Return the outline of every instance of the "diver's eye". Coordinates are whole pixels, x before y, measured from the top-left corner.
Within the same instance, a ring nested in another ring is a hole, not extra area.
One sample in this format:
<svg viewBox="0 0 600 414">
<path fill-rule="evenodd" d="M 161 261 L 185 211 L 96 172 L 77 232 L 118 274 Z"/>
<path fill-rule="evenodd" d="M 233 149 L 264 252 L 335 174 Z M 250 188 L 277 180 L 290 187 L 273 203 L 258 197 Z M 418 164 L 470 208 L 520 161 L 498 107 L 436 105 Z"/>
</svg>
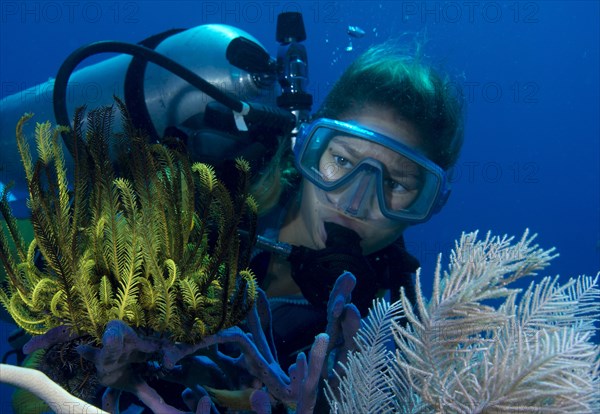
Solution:
<svg viewBox="0 0 600 414">
<path fill-rule="evenodd" d="M 401 183 L 392 179 L 386 179 L 385 182 L 386 188 L 395 193 L 405 193 L 409 191 L 407 187 Z"/>
<path fill-rule="evenodd" d="M 336 164 L 337 165 L 343 168 L 349 169 L 353 167 L 353 163 L 346 158 L 342 156 L 337 155 L 333 155 L 333 158 Z"/>
</svg>

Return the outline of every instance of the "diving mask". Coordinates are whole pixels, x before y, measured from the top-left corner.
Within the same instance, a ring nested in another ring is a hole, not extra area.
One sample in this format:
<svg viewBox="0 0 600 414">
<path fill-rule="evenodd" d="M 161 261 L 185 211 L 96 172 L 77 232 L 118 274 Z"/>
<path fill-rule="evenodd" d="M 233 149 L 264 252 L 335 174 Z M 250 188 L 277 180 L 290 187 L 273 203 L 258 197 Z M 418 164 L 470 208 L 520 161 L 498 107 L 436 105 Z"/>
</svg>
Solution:
<svg viewBox="0 0 600 414">
<path fill-rule="evenodd" d="M 327 200 L 344 213 L 359 218 L 367 218 L 370 211 L 377 203 L 382 214 L 389 219 L 416 222 L 426 221 L 444 205 L 450 192 L 448 187 L 445 173 L 439 166 L 417 151 L 395 139 L 375 132 L 354 123 L 321 118 L 301 126 L 294 148 L 296 166 L 303 176 L 326 193 Z"/>
</svg>

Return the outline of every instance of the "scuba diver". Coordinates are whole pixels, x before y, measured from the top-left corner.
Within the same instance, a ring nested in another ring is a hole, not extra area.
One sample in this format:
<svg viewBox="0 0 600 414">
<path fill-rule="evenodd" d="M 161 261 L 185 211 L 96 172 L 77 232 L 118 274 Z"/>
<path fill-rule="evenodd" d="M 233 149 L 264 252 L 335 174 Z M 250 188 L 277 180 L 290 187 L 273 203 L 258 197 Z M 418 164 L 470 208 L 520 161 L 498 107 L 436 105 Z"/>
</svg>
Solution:
<svg viewBox="0 0 600 414">
<path fill-rule="evenodd" d="M 352 63 L 335 84 L 310 122 L 302 124 L 294 143 L 284 141 L 269 165 L 253 186 L 253 194 L 263 211 L 259 222 L 263 236 L 301 248 L 293 249 L 289 255 L 261 253 L 254 257 L 253 265 L 263 288 L 271 299 L 275 337 L 282 366 L 293 361 L 298 351 L 311 344 L 315 335 L 324 330 L 326 323 L 326 307 L 330 291 L 337 277 L 346 269 L 357 277 L 357 284 L 352 293 L 352 301 L 364 317 L 374 298 L 388 290 L 392 301 L 398 300 L 401 286 L 414 304 L 414 289 L 412 276 L 420 264 L 404 248 L 403 231 L 411 225 L 424 222 L 443 207 L 450 193 L 446 172 L 457 160 L 463 139 L 462 109 L 459 101 L 449 91 L 443 78 L 430 68 L 409 56 L 403 55 L 389 42 L 371 48 Z"/>
<path fill-rule="evenodd" d="M 285 13 L 278 21 L 277 39 L 280 45 L 277 59 L 272 59 L 258 41 L 236 29 L 221 25 L 210 25 L 149 40 L 140 52 L 136 47 L 102 43 L 75 53 L 63 66 L 54 84 L 54 105 L 57 123 L 68 122 L 65 87 L 75 66 L 87 56 L 104 51 L 127 53 L 136 56 L 112 58 L 105 68 L 127 67 L 124 97 L 136 123 L 158 138 L 166 134 L 184 142 L 193 160 L 214 163 L 226 172 L 228 162 L 241 155 L 249 159 L 255 172 L 251 192 L 259 206 L 259 237 L 250 265 L 269 298 L 273 319 L 273 334 L 280 364 L 284 370 L 296 360 L 296 355 L 310 347 L 316 335 L 326 330 L 328 296 L 339 274 L 348 270 L 358 279 L 351 300 L 364 318 L 374 298 L 386 294 L 393 301 L 398 299 L 402 287 L 411 302 L 414 297 L 413 275 L 420 263 L 405 249 L 403 233 L 409 226 L 427 221 L 444 206 L 450 193 L 447 171 L 457 162 L 463 139 L 462 105 L 441 75 L 415 57 L 405 55 L 390 42 L 374 46 L 354 61 L 335 84 L 315 114 L 311 115 L 312 97 L 308 92 L 308 58 L 302 42 L 306 37 L 300 13 Z M 183 54 L 174 44 L 179 36 L 201 36 L 202 52 L 211 62 L 210 69 L 197 62 L 186 70 L 186 63 L 154 56 L 169 46 Z M 215 68 L 214 61 L 227 68 L 226 75 L 208 73 Z M 23 196 L 18 181 L 14 193 L 16 203 Z M 92 68 L 78 72 L 79 80 L 91 75 Z M 2 143 L 2 155 L 17 151 Z M 224 93 L 212 84 L 224 84 L 230 90 Z M 179 76 L 165 77 L 168 68 Z M 276 80 L 281 91 L 275 100 Z"/>
</svg>

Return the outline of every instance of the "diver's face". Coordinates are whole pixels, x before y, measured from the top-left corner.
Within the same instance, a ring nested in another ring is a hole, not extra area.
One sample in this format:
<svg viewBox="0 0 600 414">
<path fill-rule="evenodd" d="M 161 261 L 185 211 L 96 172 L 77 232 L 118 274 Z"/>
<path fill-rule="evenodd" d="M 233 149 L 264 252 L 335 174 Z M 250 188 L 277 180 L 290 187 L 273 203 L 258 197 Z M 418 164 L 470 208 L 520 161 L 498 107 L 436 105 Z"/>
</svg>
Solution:
<svg viewBox="0 0 600 414">
<path fill-rule="evenodd" d="M 364 254 L 369 254 L 385 247 L 395 241 L 408 226 L 408 223 L 387 218 L 381 212 L 375 192 L 370 193 L 369 200 L 362 204 L 364 211 L 359 215 L 348 215 L 340 205 L 340 200 L 345 196 L 344 192 L 334 191 L 326 192 L 305 179 L 303 181 L 301 207 L 298 214 L 302 216 L 302 221 L 309 231 L 313 246 L 306 246 L 318 249 L 325 248 L 326 235 L 324 222 L 332 222 L 351 229 L 358 233 L 362 240 L 361 245 Z M 420 140 L 416 131 L 411 124 L 397 119 L 391 110 L 380 107 L 368 107 L 358 115 L 343 118 L 340 120 L 357 122 L 364 127 L 393 138 L 406 145 L 418 149 Z M 375 143 L 363 141 L 352 143 L 351 151 L 361 156 L 375 159 L 387 166 L 396 166 L 405 171 L 411 166 L 401 165 L 407 161 L 392 151 Z M 343 146 L 343 142 L 349 142 L 334 138 L 322 156 L 319 167 L 324 174 L 339 174 L 350 156 L 347 152 L 348 148 Z M 415 196 L 410 191 L 410 183 L 396 179 L 390 186 L 390 201 L 396 203 L 396 209 L 403 204 L 409 205 Z M 337 168 L 330 168 L 333 164 Z M 335 175 L 332 179 L 339 178 Z"/>
</svg>

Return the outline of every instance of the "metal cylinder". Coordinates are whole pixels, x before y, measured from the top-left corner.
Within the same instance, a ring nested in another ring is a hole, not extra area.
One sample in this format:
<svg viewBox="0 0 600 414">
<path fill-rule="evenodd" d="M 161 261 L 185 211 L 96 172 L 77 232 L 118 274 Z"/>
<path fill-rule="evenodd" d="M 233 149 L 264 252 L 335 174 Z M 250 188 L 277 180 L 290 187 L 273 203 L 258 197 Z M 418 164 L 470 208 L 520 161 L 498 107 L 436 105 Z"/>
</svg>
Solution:
<svg viewBox="0 0 600 414">
<path fill-rule="evenodd" d="M 160 42 L 155 50 L 189 69 L 212 84 L 230 92 L 242 100 L 250 100 L 270 104 L 275 102 L 274 84 L 254 81 L 253 75 L 230 64 L 225 55 L 230 41 L 240 36 L 247 38 L 265 49 L 254 37 L 235 27 L 218 24 L 210 24 L 195 27 L 170 36 Z M 44 83 L 4 98 L 0 102 L 0 189 L 10 181 L 15 183 L 10 196 L 11 205 L 17 217 L 27 216 L 25 201 L 28 195 L 25 177 L 15 139 L 15 127 L 22 114 L 32 111 L 36 117 L 25 127 L 31 149 L 35 148 L 34 135 L 35 122 L 56 121 L 53 109 L 54 78 Z M 201 128 L 203 116 L 206 106 L 213 99 L 167 70 L 149 63 L 143 73 L 143 95 L 151 123 L 158 134 L 162 134 L 168 126 L 183 126 L 187 129 Z M 123 99 L 126 87 L 125 78 L 133 56 L 119 55 L 73 72 L 67 90 L 67 106 L 70 117 L 78 106 L 87 105 L 88 110 L 113 103 L 113 94 Z M 65 147 L 67 168 L 71 169 L 72 160 Z"/>
</svg>

